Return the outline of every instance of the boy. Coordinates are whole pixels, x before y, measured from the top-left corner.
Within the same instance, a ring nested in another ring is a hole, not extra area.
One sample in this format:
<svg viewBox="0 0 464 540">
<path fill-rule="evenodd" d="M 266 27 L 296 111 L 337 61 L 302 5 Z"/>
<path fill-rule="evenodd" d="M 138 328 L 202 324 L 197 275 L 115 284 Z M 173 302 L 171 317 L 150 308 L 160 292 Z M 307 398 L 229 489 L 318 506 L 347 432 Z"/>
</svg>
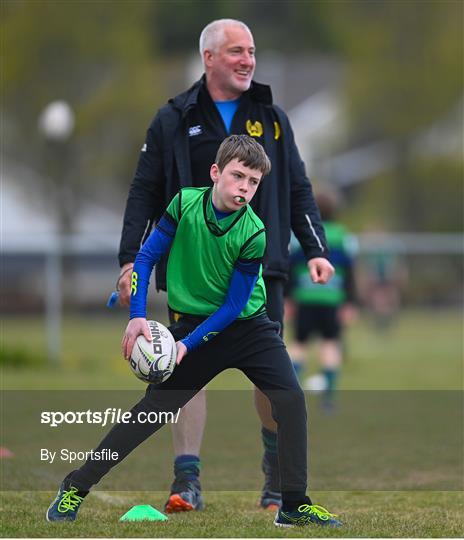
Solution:
<svg viewBox="0 0 464 540">
<path fill-rule="evenodd" d="M 261 266 L 265 248 L 265 232 L 263 224 L 248 205 L 265 175 L 270 171 L 270 162 L 261 145 L 247 135 L 233 135 L 224 140 L 211 167 L 212 188 L 184 188 L 172 200 L 164 215 L 138 255 L 134 266 L 131 296 L 131 318 L 122 341 L 124 357 L 129 358 L 136 338 L 143 333 L 150 340 L 146 319 L 146 300 L 149 278 L 153 267 L 167 249 L 171 247 L 168 265 L 168 304 L 179 320 L 169 328 L 177 341 L 177 366 L 170 379 L 158 385 L 149 385 L 144 398 L 131 410 L 133 421 L 115 426 L 98 446 L 118 454 L 117 460 L 95 461 L 90 459 L 79 469 L 66 477 L 47 513 L 47 520 L 75 520 L 80 504 L 90 488 L 135 448 L 164 424 L 138 423 L 137 416 L 140 412 L 177 411 L 211 380 L 225 369 L 233 367 L 239 369 L 269 397 L 278 427 L 278 446 L 283 504 L 274 521 L 275 525 L 285 527 L 312 523 L 336 526 L 340 524 L 328 511 L 312 503 L 306 492 L 306 415 L 304 395 L 299 386 L 283 342 L 279 335 L 279 325 L 270 321 L 265 312 L 266 298 Z"/>
<path fill-rule="evenodd" d="M 306 380 L 304 386 L 308 390 L 323 390 L 321 406 L 325 412 L 333 412 L 333 397 L 339 372 L 342 362 L 342 331 L 344 326 L 351 323 L 356 316 L 355 302 L 354 255 L 356 248 L 355 240 L 341 223 L 336 221 L 339 200 L 336 192 L 327 190 L 317 194 L 316 199 L 323 221 L 330 253 L 329 260 L 336 269 L 335 275 L 329 284 L 317 288 L 307 276 L 306 261 L 302 252 L 296 245 L 291 256 L 291 272 L 290 299 L 287 307 L 295 309 L 295 341 L 288 348 L 297 375 L 301 373 L 306 357 L 306 341 L 315 334 L 322 338 L 320 345 L 319 358 L 322 373 Z"/>
</svg>

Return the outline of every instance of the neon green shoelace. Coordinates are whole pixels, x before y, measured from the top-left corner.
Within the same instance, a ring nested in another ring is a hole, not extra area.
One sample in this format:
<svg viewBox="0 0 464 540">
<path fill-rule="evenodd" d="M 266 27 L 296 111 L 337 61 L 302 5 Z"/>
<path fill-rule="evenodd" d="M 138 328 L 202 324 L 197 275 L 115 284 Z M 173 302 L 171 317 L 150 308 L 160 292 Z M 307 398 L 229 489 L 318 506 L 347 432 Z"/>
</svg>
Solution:
<svg viewBox="0 0 464 540">
<path fill-rule="evenodd" d="M 335 517 L 335 514 L 330 513 L 328 510 L 321 506 L 317 505 L 313 505 L 303 504 L 298 507 L 299 512 L 311 514 L 316 515 L 320 519 L 325 521 L 331 519 L 329 518 Z"/>
<path fill-rule="evenodd" d="M 83 497 L 77 496 L 77 489 L 71 486 L 71 489 L 63 493 L 62 497 L 58 506 L 58 511 L 64 513 L 70 510 L 75 510 L 83 500 Z"/>
</svg>

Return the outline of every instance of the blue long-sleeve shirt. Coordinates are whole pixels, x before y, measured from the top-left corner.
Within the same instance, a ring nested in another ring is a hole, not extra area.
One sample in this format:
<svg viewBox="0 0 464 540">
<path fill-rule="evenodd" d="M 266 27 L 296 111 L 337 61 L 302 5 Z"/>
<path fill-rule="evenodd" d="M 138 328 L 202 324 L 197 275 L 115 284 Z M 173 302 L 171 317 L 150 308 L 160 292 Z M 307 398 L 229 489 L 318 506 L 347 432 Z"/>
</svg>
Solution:
<svg viewBox="0 0 464 540">
<path fill-rule="evenodd" d="M 188 351 L 194 350 L 203 343 L 208 341 L 232 323 L 244 309 L 250 297 L 259 276 L 260 263 L 256 262 L 242 262 L 238 261 L 232 273 L 228 290 L 223 303 L 219 308 L 182 340 Z M 163 216 L 152 233 L 139 252 L 134 265 L 131 283 L 131 295 L 130 318 L 142 317 L 146 319 L 146 301 L 151 274 L 154 266 L 171 245 L 175 236 L 176 226 L 171 220 Z"/>
</svg>

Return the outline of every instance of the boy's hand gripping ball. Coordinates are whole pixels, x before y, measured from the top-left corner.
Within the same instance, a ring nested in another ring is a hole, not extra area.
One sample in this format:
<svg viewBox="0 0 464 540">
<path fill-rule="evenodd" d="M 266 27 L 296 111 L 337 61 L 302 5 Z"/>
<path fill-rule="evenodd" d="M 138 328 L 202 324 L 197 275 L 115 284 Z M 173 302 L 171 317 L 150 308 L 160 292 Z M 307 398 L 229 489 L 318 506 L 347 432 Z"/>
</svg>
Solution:
<svg viewBox="0 0 464 540">
<path fill-rule="evenodd" d="M 138 336 L 134 345 L 129 361 L 130 366 L 136 377 L 147 383 L 158 384 L 168 379 L 171 375 L 176 364 L 177 349 L 174 338 L 168 329 L 163 325 L 157 321 L 147 320 L 151 336 L 151 340 L 149 343 L 143 335 Z"/>
</svg>

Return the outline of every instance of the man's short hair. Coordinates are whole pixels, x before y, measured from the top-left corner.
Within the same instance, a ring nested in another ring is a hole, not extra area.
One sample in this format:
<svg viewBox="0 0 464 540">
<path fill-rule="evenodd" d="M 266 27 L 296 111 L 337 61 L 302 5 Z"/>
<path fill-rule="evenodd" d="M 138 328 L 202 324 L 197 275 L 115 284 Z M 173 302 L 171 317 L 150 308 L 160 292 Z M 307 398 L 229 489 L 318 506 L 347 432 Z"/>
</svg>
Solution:
<svg viewBox="0 0 464 540">
<path fill-rule="evenodd" d="M 210 50 L 217 51 L 224 41 L 224 31 L 227 26 L 239 26 L 248 31 L 252 35 L 251 31 L 246 24 L 241 21 L 234 19 L 220 19 L 213 21 L 206 26 L 201 33 L 199 41 L 199 49 L 201 57 L 203 58 L 203 54 L 205 50 Z"/>
<path fill-rule="evenodd" d="M 215 160 L 215 162 L 221 172 L 227 164 L 235 158 L 251 169 L 257 170 L 261 171 L 263 177 L 269 173 L 271 169 L 271 163 L 264 149 L 261 144 L 251 137 L 247 135 L 231 135 L 222 142 L 218 150 Z"/>
</svg>

